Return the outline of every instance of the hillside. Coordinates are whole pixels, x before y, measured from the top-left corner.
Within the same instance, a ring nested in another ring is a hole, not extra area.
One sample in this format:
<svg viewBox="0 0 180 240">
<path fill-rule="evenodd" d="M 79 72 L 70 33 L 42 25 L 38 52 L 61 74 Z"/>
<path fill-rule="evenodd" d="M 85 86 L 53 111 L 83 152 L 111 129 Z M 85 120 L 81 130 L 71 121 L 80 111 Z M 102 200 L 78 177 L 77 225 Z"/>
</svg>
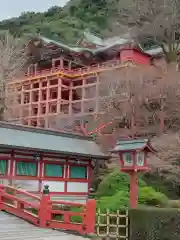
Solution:
<svg viewBox="0 0 180 240">
<path fill-rule="evenodd" d="M 101 0 L 70 0 L 67 5 L 62 8 L 55 6 L 43 13 L 38 13 L 30 12 L 22 13 L 21 16 L 0 22 L 0 30 L 9 30 L 13 35 L 20 36 L 31 33 L 32 34 L 40 34 L 55 40 L 58 40 L 71 43 L 76 43 L 78 39 L 82 36 L 83 31 L 88 28 L 91 31 L 97 34 L 103 33 L 107 31 L 108 21 L 108 6 L 107 1 Z"/>
<path fill-rule="evenodd" d="M 0 22 L 0 31 L 4 30 L 8 30 L 15 36 L 20 37 L 27 34 L 40 34 L 51 39 L 68 43 L 76 43 L 83 34 L 84 30 L 89 30 L 97 35 L 106 36 L 112 31 L 113 25 L 113 21 L 110 21 L 112 15 L 116 16 L 114 12 L 116 8 L 116 2 L 122 2 L 125 0 L 70 0 L 67 5 L 62 8 L 55 6 L 43 13 L 38 13 L 30 12 L 24 13 L 19 17 L 6 20 Z M 167 168 L 165 173 L 161 171 L 161 174 L 154 172 L 153 174 L 145 176 L 145 182 L 156 190 L 165 193 L 170 199 L 177 199 L 180 195 L 180 188 L 179 171 L 172 161 L 168 164 L 161 163 L 161 166 L 157 165 L 157 158 L 156 160 L 152 165 L 162 169 Z M 173 141 L 171 141 L 163 152 L 166 153 L 171 150 L 167 159 L 172 159 L 172 152 L 176 154 L 175 158 L 179 160 L 179 148 L 172 150 L 168 148 Z M 127 5 L 131 0 L 126 0 Z M 111 202 L 111 200 L 107 198 L 107 202 Z M 163 140 L 161 139 L 160 145 L 162 145 Z M 162 157 L 164 161 L 164 154 Z"/>
</svg>

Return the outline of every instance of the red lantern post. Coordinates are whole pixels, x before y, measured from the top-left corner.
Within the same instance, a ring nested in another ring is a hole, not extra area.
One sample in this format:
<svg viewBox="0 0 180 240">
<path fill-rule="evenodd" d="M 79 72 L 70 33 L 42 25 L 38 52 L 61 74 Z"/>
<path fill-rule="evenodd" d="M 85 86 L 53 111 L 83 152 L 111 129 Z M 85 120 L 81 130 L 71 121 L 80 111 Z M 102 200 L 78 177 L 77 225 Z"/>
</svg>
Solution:
<svg viewBox="0 0 180 240">
<path fill-rule="evenodd" d="M 156 151 L 151 145 L 149 140 L 147 139 L 137 139 L 133 140 L 128 140 L 118 141 L 115 147 L 112 152 L 120 154 L 119 155 L 120 159 L 121 171 L 126 172 L 130 177 L 130 207 L 133 208 L 137 208 L 138 206 L 138 173 L 141 172 L 145 172 L 149 171 L 149 168 L 147 162 L 147 156 L 149 152 L 156 152 Z"/>
</svg>

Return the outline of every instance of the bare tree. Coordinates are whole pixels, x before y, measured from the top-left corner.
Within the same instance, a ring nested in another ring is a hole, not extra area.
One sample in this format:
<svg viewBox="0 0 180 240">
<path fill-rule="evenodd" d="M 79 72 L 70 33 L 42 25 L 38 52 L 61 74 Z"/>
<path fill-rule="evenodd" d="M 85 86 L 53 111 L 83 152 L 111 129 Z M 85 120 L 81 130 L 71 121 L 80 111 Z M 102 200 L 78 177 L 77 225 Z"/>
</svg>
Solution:
<svg viewBox="0 0 180 240">
<path fill-rule="evenodd" d="M 117 133 L 117 129 L 120 128 L 121 133 L 125 128 L 127 130 L 124 132 L 134 135 L 142 126 L 146 126 L 148 122 L 147 114 L 151 112 L 145 107 L 148 105 L 149 98 L 150 100 L 154 91 L 153 81 L 156 76 L 152 76 L 148 73 L 147 69 L 143 73 L 143 69 L 140 67 L 126 67 L 113 74 L 113 79 L 111 74 L 106 74 L 106 76 L 101 79 L 101 86 L 102 92 L 106 92 L 106 95 L 101 95 L 100 99 L 101 101 L 101 106 L 104 112 L 110 116 L 117 123 L 115 127 Z"/>
<path fill-rule="evenodd" d="M 111 118 L 116 124 L 116 132 L 120 131 L 121 133 L 125 130 L 126 134 L 134 136 L 138 134 L 149 133 L 160 134 L 165 131 L 180 131 L 180 109 L 179 105 L 180 101 L 180 85 L 179 83 L 180 73 L 170 69 L 166 72 L 162 73 L 162 71 L 155 67 L 145 67 L 135 66 L 133 67 L 127 67 L 116 72 L 112 75 L 111 73 L 104 73 L 100 83 L 100 93 L 101 111 L 105 113 L 103 117 L 106 118 Z"/>
<path fill-rule="evenodd" d="M 106 114 L 103 116 L 109 115 L 115 120 L 117 120 L 116 125 L 112 126 L 116 129 L 112 134 L 115 140 L 121 137 L 123 132 L 131 137 L 136 136 L 145 132 L 148 134 L 153 132 L 157 135 L 151 139 L 154 146 L 159 153 L 155 156 L 150 156 L 150 165 L 152 166 L 153 174 L 157 174 L 159 178 L 163 177 L 167 182 L 172 183 L 172 187 L 179 189 L 180 184 L 179 177 L 180 170 L 179 169 L 180 146 L 178 136 L 180 129 L 180 109 L 179 105 L 180 95 L 180 83 L 179 85 L 180 72 L 169 71 L 162 74 L 162 72 L 153 67 L 142 68 L 138 67 L 129 67 L 113 74 L 103 74 L 103 78 L 101 80 L 101 89 L 102 93 L 101 97 L 102 107 Z M 100 142 L 103 146 L 105 150 L 110 147 L 113 140 L 106 136 L 101 136 Z M 113 163 L 112 167 L 116 167 Z M 113 159 L 114 163 L 117 160 Z"/>
<path fill-rule="evenodd" d="M 21 39 L 17 39 L 15 38 L 7 32 L 0 32 L 0 120 L 4 120 L 4 114 L 7 107 L 6 102 L 7 97 L 7 93 L 8 81 L 16 77 L 18 77 L 23 70 L 23 68 L 26 62 L 25 47 L 24 43 Z"/>
<path fill-rule="evenodd" d="M 131 33 L 132 38 L 134 38 L 136 42 L 143 41 L 152 41 L 156 44 L 162 47 L 162 49 L 166 57 L 167 61 L 172 62 L 177 62 L 177 52 L 180 46 L 180 32 L 179 28 L 180 22 L 180 1 L 178 0 L 131 0 L 129 4 L 125 3 L 124 5 L 121 1 L 116 1 L 116 12 L 114 21 L 117 22 L 114 34 L 118 35 L 123 31 Z M 111 22 L 115 25 L 113 21 L 111 18 Z"/>
</svg>

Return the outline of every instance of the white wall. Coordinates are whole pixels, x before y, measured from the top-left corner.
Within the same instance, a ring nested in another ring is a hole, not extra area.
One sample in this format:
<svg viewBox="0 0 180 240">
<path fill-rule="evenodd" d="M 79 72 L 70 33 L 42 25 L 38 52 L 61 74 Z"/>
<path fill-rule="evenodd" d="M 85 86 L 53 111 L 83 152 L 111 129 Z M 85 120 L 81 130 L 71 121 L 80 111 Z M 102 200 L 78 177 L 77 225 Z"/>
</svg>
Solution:
<svg viewBox="0 0 180 240">
<path fill-rule="evenodd" d="M 84 193 L 88 193 L 88 183 L 74 182 L 68 182 L 67 185 L 67 192 L 71 193 L 76 192 Z"/>
<path fill-rule="evenodd" d="M 24 189 L 28 191 L 33 191 L 31 192 L 35 191 L 39 191 L 39 181 L 37 180 L 13 180 L 13 185 L 17 185 L 22 189 Z"/>
<path fill-rule="evenodd" d="M 2 184 L 6 186 L 9 184 L 9 180 L 5 179 L 0 179 L 0 184 Z"/>
<path fill-rule="evenodd" d="M 61 181 L 63 182 L 57 181 L 42 181 L 42 187 L 41 191 L 43 190 L 43 186 L 46 185 L 50 186 L 49 187 L 50 192 L 64 192 L 65 188 L 65 182 Z"/>
<path fill-rule="evenodd" d="M 52 200 L 56 200 L 68 202 L 80 203 L 84 204 L 82 203 L 86 203 L 88 196 L 86 195 L 81 196 L 73 195 L 52 195 L 51 198 Z"/>
</svg>

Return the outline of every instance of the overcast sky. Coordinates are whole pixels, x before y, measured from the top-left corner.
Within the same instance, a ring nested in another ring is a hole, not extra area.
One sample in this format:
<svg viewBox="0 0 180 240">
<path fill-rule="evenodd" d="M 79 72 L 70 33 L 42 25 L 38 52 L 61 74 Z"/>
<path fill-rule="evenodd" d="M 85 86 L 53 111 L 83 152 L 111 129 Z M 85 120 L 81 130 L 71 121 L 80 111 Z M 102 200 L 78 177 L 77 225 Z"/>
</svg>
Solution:
<svg viewBox="0 0 180 240">
<path fill-rule="evenodd" d="M 0 20 L 18 16 L 23 12 L 30 11 L 40 12 L 41 11 L 45 11 L 49 8 L 55 5 L 62 6 L 63 6 L 69 1 L 67 0 L 3 0 L 1 1 L 0 12 Z"/>
</svg>

